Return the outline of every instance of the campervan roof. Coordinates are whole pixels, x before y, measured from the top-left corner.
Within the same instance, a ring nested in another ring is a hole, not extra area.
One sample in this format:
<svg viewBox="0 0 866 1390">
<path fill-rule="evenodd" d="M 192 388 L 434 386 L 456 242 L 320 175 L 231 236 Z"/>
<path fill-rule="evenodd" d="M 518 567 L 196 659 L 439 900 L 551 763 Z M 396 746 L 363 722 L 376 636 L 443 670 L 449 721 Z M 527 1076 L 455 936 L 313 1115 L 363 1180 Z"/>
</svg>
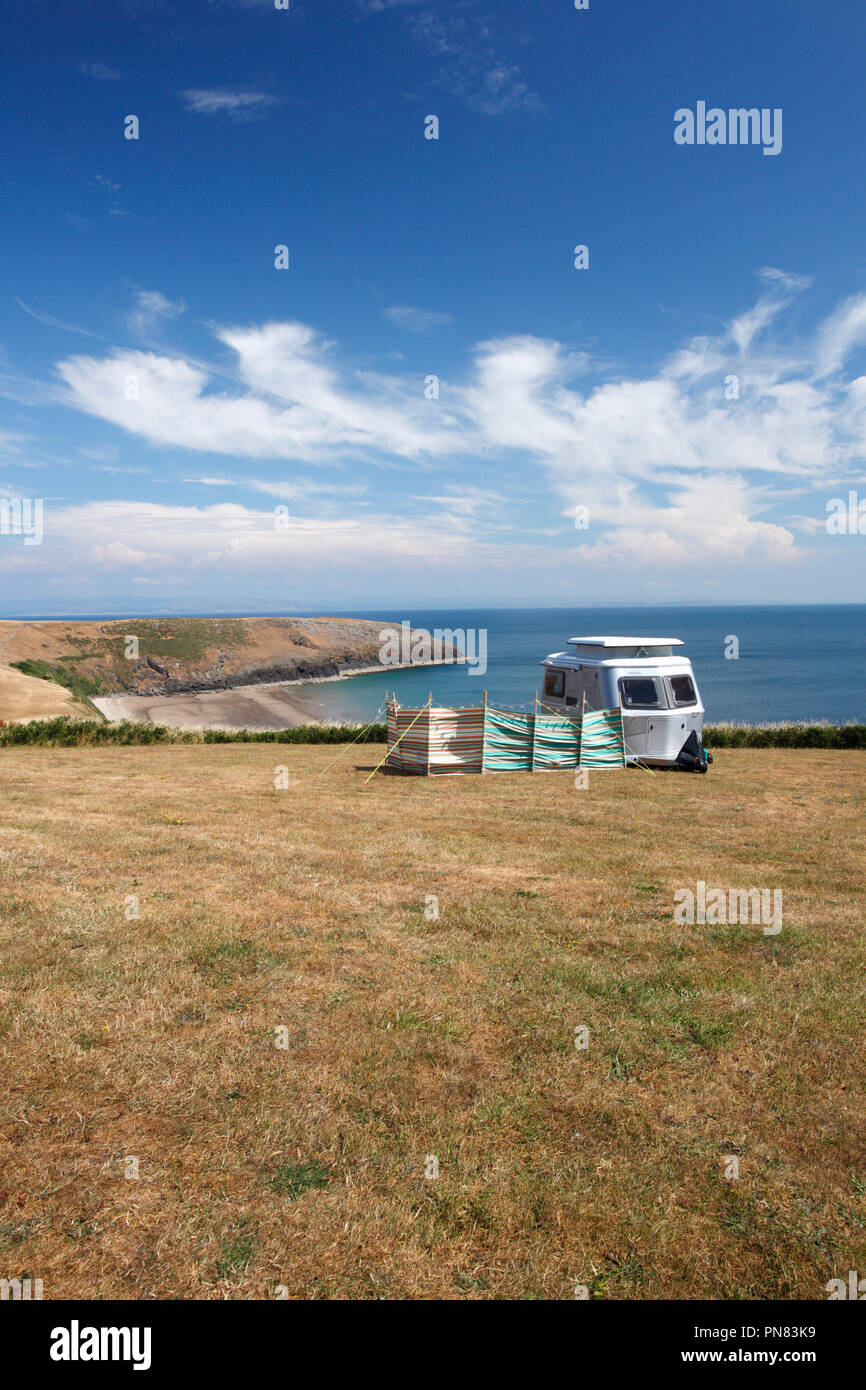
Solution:
<svg viewBox="0 0 866 1390">
<path fill-rule="evenodd" d="M 661 638 L 608 636 L 585 636 L 568 639 L 568 645 L 608 648 L 633 648 L 642 647 L 647 648 L 670 647 L 684 645 L 680 639 L 666 637 Z"/>
<path fill-rule="evenodd" d="M 617 661 L 657 661 L 674 658 L 674 649 L 684 645 L 682 641 L 676 638 L 613 636 L 584 636 L 567 639 L 572 651 L 570 655 L 560 654 L 567 662 L 578 661 L 590 664 L 610 664 Z"/>
</svg>

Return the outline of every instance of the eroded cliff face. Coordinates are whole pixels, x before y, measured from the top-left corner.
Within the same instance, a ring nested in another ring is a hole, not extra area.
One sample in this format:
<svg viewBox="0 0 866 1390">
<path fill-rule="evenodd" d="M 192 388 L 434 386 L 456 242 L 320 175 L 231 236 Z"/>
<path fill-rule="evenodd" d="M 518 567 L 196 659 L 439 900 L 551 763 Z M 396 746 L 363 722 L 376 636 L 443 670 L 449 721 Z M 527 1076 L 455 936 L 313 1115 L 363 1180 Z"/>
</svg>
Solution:
<svg viewBox="0 0 866 1390">
<path fill-rule="evenodd" d="M 324 678 L 380 665 L 383 623 L 359 619 L 253 617 L 249 618 L 167 618 L 116 620 L 107 622 L 45 621 L 0 622 L 0 661 L 31 676 L 52 679 L 83 697 L 128 694 L 164 695 L 192 691 L 217 690 L 279 681 Z"/>
</svg>

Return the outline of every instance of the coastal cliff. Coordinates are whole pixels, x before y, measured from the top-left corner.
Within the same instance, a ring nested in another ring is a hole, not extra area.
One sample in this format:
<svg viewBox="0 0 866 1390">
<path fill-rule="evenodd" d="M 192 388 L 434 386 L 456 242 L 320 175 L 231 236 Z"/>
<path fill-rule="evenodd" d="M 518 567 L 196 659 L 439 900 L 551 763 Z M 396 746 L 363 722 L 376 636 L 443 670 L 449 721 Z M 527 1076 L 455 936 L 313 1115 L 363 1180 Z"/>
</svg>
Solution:
<svg viewBox="0 0 866 1390">
<path fill-rule="evenodd" d="M 98 696 L 160 696 L 231 689 L 279 682 L 329 679 L 372 668 L 381 669 L 382 621 L 324 617 L 166 618 L 99 621 L 0 621 L 0 718 L 28 718 L 28 693 L 44 714 L 44 682 L 56 683 L 58 700 L 66 706 L 71 698 L 83 704 Z M 14 710 L 3 708 L 3 672 L 18 701 Z"/>
</svg>

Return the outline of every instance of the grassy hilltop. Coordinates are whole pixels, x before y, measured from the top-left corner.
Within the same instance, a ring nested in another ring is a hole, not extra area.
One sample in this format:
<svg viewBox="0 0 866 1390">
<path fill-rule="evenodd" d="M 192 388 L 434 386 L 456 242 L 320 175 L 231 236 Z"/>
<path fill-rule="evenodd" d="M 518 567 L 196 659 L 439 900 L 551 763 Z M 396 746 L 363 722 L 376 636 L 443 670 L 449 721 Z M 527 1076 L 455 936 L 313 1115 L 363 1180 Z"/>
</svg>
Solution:
<svg viewBox="0 0 866 1390">
<path fill-rule="evenodd" d="M 382 623 L 359 619 L 254 617 L 237 619 L 172 617 L 105 621 L 0 621 L 0 720 L 98 713 L 89 703 L 93 697 L 124 694 L 156 695 L 334 675 L 344 671 L 378 664 Z"/>
<path fill-rule="evenodd" d="M 866 1167 L 864 1163 L 864 752 L 721 750 L 708 777 L 594 771 L 584 792 L 564 773 L 456 779 L 365 778 L 385 749 L 197 743 L 147 747 L 8 748 L 3 751 L 0 1049 L 3 1104 L 0 1234 L 5 1274 L 39 1274 L 47 1297 L 263 1298 L 284 1284 L 292 1297 L 571 1298 L 578 1282 L 595 1298 L 824 1298 L 827 1279 L 866 1264 Z M 675 925 L 673 893 L 696 883 L 782 889 L 785 921 L 778 937 L 750 925 Z M 589 1028 L 589 1050 L 574 1049 L 576 1027 Z M 425 1179 L 427 1155 L 438 1157 L 439 1179 Z M 739 1179 L 723 1175 L 730 1157 L 739 1159 Z"/>
</svg>

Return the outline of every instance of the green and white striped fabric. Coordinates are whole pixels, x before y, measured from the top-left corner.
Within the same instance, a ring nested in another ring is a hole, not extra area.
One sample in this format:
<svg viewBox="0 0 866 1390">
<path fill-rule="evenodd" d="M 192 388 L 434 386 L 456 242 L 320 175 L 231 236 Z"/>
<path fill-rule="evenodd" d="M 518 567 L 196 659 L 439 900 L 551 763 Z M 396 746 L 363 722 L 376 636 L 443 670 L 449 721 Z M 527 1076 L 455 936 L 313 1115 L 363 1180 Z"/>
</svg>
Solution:
<svg viewBox="0 0 866 1390">
<path fill-rule="evenodd" d="M 625 766 L 625 751 L 621 710 L 589 711 L 575 719 L 496 710 L 488 706 L 459 709 L 403 709 L 391 702 L 387 704 L 389 767 L 425 775 L 441 773 L 526 771 Z"/>
<path fill-rule="evenodd" d="M 496 711 L 488 706 L 484 723 L 484 751 L 482 768 L 483 772 L 530 770 L 532 758 L 533 715 Z"/>
<path fill-rule="evenodd" d="M 625 765 L 625 747 L 621 708 L 612 710 L 587 711 L 581 719 L 582 731 L 580 767 L 621 767 Z"/>
<path fill-rule="evenodd" d="M 575 768 L 580 763 L 581 741 L 580 721 L 557 716 L 539 715 L 535 717 L 535 733 L 532 771 Z"/>
</svg>

